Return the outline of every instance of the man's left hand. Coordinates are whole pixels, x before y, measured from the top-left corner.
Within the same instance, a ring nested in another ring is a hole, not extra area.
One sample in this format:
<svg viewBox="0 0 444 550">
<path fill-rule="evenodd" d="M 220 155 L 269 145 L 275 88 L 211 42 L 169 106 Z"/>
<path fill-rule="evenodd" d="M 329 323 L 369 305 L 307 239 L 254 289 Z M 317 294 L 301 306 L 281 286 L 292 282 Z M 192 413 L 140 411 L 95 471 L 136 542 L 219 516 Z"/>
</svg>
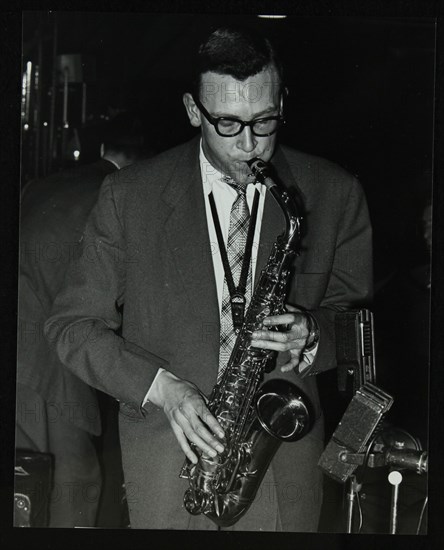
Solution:
<svg viewBox="0 0 444 550">
<path fill-rule="evenodd" d="M 307 315 L 300 310 L 290 305 L 286 305 L 287 312 L 282 314 L 266 317 L 263 321 L 264 329 L 254 331 L 252 335 L 251 344 L 252 347 L 283 352 L 289 352 L 290 358 L 284 365 L 280 367 L 282 372 L 287 372 L 298 366 L 301 371 L 306 365 L 301 356 L 304 349 L 308 345 L 309 331 L 309 321 Z M 281 331 L 267 330 L 271 327 L 282 327 Z"/>
</svg>

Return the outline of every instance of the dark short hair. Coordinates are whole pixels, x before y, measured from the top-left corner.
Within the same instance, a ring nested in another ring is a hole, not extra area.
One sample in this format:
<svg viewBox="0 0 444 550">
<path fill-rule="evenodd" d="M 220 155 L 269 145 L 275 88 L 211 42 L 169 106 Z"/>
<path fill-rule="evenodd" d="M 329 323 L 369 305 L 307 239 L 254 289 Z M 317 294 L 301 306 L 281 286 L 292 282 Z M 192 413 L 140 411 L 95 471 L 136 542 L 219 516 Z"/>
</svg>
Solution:
<svg viewBox="0 0 444 550">
<path fill-rule="evenodd" d="M 102 130 L 103 134 L 102 141 L 104 145 L 105 151 L 121 152 L 130 157 L 140 157 L 144 152 L 145 145 L 145 140 L 142 123 L 139 116 L 130 112 L 123 112 L 118 114 L 106 122 Z"/>
<path fill-rule="evenodd" d="M 275 49 L 267 38 L 251 29 L 240 27 L 222 27 L 210 33 L 199 47 L 193 63 L 193 70 L 191 86 L 193 94 L 198 95 L 200 91 L 201 75 L 210 71 L 218 74 L 229 75 L 237 80 L 242 81 L 260 72 L 268 66 L 274 66 L 277 71 L 281 88 L 283 88 L 283 67 Z"/>
</svg>

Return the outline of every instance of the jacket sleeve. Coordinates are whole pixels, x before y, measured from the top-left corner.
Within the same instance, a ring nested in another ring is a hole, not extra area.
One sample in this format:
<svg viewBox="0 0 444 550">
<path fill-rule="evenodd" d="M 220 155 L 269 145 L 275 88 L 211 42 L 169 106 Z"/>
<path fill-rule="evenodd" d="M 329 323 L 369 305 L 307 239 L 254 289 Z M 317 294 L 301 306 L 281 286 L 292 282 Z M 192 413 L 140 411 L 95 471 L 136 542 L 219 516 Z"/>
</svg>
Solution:
<svg viewBox="0 0 444 550">
<path fill-rule="evenodd" d="M 335 313 L 349 309 L 357 309 L 368 306 L 372 298 L 373 289 L 372 240 L 372 232 L 368 209 L 364 193 L 362 188 L 358 181 L 354 179 L 351 185 L 338 220 L 336 232 L 336 243 L 332 265 L 325 294 L 318 307 L 310 311 L 318 322 L 320 330 L 320 338 L 316 356 L 312 364 L 302 372 L 302 376 L 309 376 L 336 367 Z"/>
<path fill-rule="evenodd" d="M 114 397 L 142 415 L 141 404 L 159 368 L 167 365 L 165 360 L 126 340 L 118 334 L 121 324 L 121 317 L 117 304 L 122 303 L 125 290 L 125 245 L 123 227 L 118 215 L 112 185 L 114 175 L 110 175 L 103 182 L 97 202 L 88 219 L 79 250 L 68 269 L 65 282 L 55 299 L 50 316 L 45 324 L 45 335 L 55 350 L 63 364 L 88 384 Z"/>
</svg>

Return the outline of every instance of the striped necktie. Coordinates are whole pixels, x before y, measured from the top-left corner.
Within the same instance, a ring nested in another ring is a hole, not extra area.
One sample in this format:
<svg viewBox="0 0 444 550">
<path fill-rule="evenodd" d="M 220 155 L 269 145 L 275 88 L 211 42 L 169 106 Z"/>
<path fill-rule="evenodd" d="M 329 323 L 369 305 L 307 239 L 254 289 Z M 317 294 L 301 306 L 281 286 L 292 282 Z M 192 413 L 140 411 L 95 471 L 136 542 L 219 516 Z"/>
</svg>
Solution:
<svg viewBox="0 0 444 550">
<path fill-rule="evenodd" d="M 250 213 L 246 198 L 246 185 L 240 185 L 230 178 L 224 176 L 223 181 L 227 183 L 237 191 L 238 195 L 233 204 L 231 210 L 228 236 L 226 248 L 230 267 L 232 274 L 234 283 L 236 287 L 239 283 L 247 239 L 248 230 L 250 218 Z M 218 382 L 220 380 L 226 367 L 236 340 L 236 334 L 233 327 L 233 323 L 229 289 L 227 283 L 226 278 L 224 278 L 221 315 L 220 345 L 219 360 Z M 251 260 L 250 262 L 247 280 L 245 296 L 246 300 L 246 310 L 249 304 L 251 297 Z"/>
</svg>

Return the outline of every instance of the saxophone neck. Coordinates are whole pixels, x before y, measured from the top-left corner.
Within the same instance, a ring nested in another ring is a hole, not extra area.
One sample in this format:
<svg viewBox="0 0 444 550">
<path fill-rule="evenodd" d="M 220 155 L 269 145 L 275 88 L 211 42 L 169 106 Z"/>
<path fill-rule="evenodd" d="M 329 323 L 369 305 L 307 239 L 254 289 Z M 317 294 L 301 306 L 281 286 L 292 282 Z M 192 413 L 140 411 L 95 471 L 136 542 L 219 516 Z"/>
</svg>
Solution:
<svg viewBox="0 0 444 550">
<path fill-rule="evenodd" d="M 290 197 L 287 192 L 276 185 L 270 190 L 273 196 L 280 206 L 285 217 L 286 225 L 283 235 L 281 236 L 282 242 L 287 250 L 292 250 L 297 254 L 297 248 L 300 242 L 301 238 L 302 217 L 297 210 L 296 201 Z"/>
<path fill-rule="evenodd" d="M 301 239 L 301 235 L 302 215 L 299 209 L 296 199 L 290 196 L 278 179 L 272 177 L 271 167 L 261 159 L 256 158 L 247 162 L 253 174 L 259 182 L 266 186 L 268 190 L 279 205 L 286 219 L 286 227 L 284 232 L 280 239 L 280 245 L 284 247 L 287 251 L 293 250 L 297 247 Z"/>
<path fill-rule="evenodd" d="M 269 187 L 268 188 L 273 197 L 279 205 L 285 217 L 286 225 L 284 232 L 280 237 L 280 245 L 283 246 L 285 251 L 297 253 L 297 249 L 301 240 L 302 215 L 300 214 L 296 200 L 283 188 L 282 184 L 274 183 L 274 185 Z"/>
</svg>

